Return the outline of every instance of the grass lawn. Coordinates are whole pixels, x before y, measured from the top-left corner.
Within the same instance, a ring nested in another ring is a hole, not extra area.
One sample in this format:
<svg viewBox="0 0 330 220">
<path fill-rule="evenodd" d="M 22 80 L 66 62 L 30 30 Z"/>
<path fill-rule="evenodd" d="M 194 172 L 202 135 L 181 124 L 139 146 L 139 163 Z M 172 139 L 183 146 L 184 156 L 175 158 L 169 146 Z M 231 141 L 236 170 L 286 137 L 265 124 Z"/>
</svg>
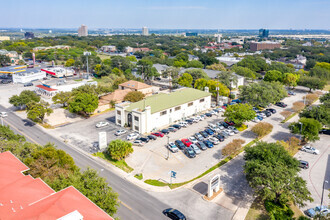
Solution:
<svg viewBox="0 0 330 220">
<path fill-rule="evenodd" d="M 241 132 L 242 131 L 246 130 L 248 127 L 247 125 L 243 124 L 241 125 L 243 126 L 238 127 L 234 126 L 238 129 L 237 130 Z"/>
<path fill-rule="evenodd" d="M 109 162 L 119 168 L 128 173 L 132 172 L 134 169 L 127 165 L 128 164 L 124 161 L 126 160 L 119 160 L 121 161 L 113 160 L 108 154 L 101 152 L 96 152 L 98 153 L 94 153 L 93 156 L 96 156 L 105 160 Z"/>
<path fill-rule="evenodd" d="M 263 204 L 260 200 L 261 199 L 256 198 L 252 204 L 246 217 L 245 216 L 245 220 L 268 220 L 269 218 L 269 217 L 265 208 Z"/>
<path fill-rule="evenodd" d="M 143 174 L 141 173 L 138 174 L 137 173 L 134 177 L 140 180 L 144 179 L 143 178 Z"/>
<path fill-rule="evenodd" d="M 323 90 L 328 91 L 330 90 L 330 83 L 328 81 L 328 83 Z"/>
</svg>

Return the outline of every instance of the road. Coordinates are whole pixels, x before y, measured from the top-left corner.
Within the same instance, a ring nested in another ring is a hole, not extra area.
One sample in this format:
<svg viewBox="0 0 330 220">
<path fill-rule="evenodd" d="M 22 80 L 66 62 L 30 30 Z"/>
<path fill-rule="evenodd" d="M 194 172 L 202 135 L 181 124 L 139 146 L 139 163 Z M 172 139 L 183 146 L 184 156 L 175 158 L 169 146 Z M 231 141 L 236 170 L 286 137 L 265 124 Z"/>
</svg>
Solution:
<svg viewBox="0 0 330 220">
<path fill-rule="evenodd" d="M 0 112 L 4 111 L 8 113 L 8 117 L 4 118 L 4 124 L 10 126 L 15 132 L 25 136 L 28 141 L 43 145 L 49 143 L 54 143 L 58 148 L 63 150 L 70 154 L 76 163 L 81 169 L 85 169 L 88 167 L 92 168 L 100 172 L 100 175 L 106 179 L 111 187 L 118 193 L 121 204 L 115 217 L 119 217 L 124 220 L 137 219 L 166 219 L 161 212 L 166 208 L 170 207 L 170 206 L 157 199 L 142 189 L 127 181 L 111 171 L 106 169 L 91 158 L 74 149 L 57 139 L 44 132 L 39 128 L 30 122 L 19 117 L 9 110 L 0 105 Z"/>
</svg>

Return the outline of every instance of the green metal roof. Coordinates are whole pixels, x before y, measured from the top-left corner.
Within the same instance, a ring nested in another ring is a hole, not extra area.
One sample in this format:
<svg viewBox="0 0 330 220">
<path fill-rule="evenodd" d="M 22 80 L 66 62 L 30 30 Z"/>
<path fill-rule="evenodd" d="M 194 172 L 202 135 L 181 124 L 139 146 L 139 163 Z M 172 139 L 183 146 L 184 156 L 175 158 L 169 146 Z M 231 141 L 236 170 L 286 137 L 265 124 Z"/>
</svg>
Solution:
<svg viewBox="0 0 330 220">
<path fill-rule="evenodd" d="M 184 104 L 185 103 L 189 102 L 206 97 L 211 95 L 211 93 L 191 88 L 185 88 L 168 94 L 164 93 L 161 93 L 147 97 L 145 99 L 138 102 L 132 103 L 130 105 L 126 110 L 128 111 L 132 111 L 134 109 L 138 109 L 143 110 L 145 106 L 150 106 L 151 108 L 151 114 L 167 109 Z"/>
</svg>

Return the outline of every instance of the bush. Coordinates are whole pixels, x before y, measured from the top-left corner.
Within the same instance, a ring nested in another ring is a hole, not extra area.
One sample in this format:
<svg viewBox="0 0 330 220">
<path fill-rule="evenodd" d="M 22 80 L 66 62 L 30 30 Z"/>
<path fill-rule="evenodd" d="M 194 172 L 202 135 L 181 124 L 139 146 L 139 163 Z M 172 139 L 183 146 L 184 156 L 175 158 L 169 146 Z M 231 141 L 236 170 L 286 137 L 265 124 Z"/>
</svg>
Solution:
<svg viewBox="0 0 330 220">
<path fill-rule="evenodd" d="M 252 128 L 252 132 L 253 132 L 259 137 L 257 138 L 261 138 L 265 136 L 271 132 L 273 128 L 273 127 L 274 126 L 269 123 L 265 122 L 261 122 L 259 123 Z"/>
<path fill-rule="evenodd" d="M 306 101 L 305 102 L 306 105 L 311 105 L 316 99 L 317 101 L 318 95 L 314 93 L 313 94 L 309 94 L 303 97 Z"/>
<path fill-rule="evenodd" d="M 107 153 L 111 156 L 112 159 L 117 160 L 121 160 L 128 156 L 131 153 L 133 153 L 132 143 L 118 139 L 117 140 L 111 141 L 107 149 Z"/>
<path fill-rule="evenodd" d="M 285 220 L 292 220 L 294 213 L 291 209 L 291 208 L 286 205 L 278 204 L 272 201 L 267 200 L 266 202 L 265 200 L 265 207 L 268 213 L 269 213 L 270 219 L 274 220 L 278 219 Z"/>
<path fill-rule="evenodd" d="M 296 112 L 298 112 L 302 110 L 302 108 L 303 110 L 305 106 L 304 103 L 300 102 L 294 102 L 293 105 L 292 109 Z"/>
<path fill-rule="evenodd" d="M 245 142 L 244 140 L 240 139 L 234 139 L 234 140 L 226 145 L 222 150 L 222 154 L 225 156 L 227 156 L 235 154 L 239 152 L 239 151 L 242 147 L 242 146 Z"/>
<path fill-rule="evenodd" d="M 289 111 L 282 111 L 280 114 L 286 119 L 293 113 Z"/>
</svg>

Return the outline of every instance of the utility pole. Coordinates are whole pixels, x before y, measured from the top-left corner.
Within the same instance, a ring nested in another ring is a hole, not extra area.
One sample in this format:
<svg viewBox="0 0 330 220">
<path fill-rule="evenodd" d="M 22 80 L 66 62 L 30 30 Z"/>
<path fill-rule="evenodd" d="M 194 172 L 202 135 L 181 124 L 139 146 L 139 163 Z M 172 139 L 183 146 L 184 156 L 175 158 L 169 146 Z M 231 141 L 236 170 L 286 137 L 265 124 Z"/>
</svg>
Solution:
<svg viewBox="0 0 330 220">
<path fill-rule="evenodd" d="M 91 52 L 85 51 L 84 54 L 86 56 L 87 62 L 87 80 L 89 77 L 89 69 L 88 60 L 88 56 L 92 55 L 91 54 Z"/>
<path fill-rule="evenodd" d="M 300 138 L 300 142 L 302 142 L 302 123 L 301 122 L 297 122 L 300 124 L 300 136 L 301 134 Z"/>
<path fill-rule="evenodd" d="M 167 145 L 167 155 L 166 160 L 168 160 L 170 156 L 170 154 L 169 150 L 170 152 L 169 147 L 169 140 L 170 138 L 167 134 L 167 140 L 168 138 Z"/>
</svg>

